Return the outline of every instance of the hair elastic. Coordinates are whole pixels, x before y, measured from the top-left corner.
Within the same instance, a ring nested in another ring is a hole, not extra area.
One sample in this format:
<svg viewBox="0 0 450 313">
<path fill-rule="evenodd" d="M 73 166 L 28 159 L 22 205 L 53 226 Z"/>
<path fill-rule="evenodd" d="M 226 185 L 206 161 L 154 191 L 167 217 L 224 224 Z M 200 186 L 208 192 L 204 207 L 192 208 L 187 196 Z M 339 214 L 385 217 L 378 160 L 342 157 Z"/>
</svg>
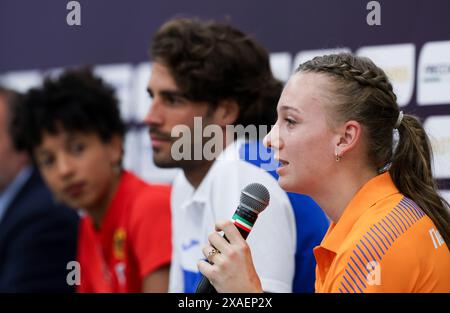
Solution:
<svg viewBox="0 0 450 313">
<path fill-rule="evenodd" d="M 404 116 L 403 111 L 400 111 L 396 122 L 394 126 L 394 129 L 398 129 L 400 127 L 403 117 Z"/>
</svg>

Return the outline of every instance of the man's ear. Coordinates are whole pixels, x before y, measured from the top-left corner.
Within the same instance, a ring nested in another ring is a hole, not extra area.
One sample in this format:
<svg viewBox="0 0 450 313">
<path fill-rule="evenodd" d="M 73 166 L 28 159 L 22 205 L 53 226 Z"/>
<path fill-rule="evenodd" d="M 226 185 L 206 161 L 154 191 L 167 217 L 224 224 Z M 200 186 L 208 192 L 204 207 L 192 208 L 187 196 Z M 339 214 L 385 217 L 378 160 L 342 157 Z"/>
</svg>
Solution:
<svg viewBox="0 0 450 313">
<path fill-rule="evenodd" d="M 358 121 L 350 120 L 343 124 L 342 126 L 338 128 L 336 144 L 335 149 L 335 154 L 340 157 L 345 157 L 345 154 L 354 149 L 359 143 L 361 137 L 362 131 L 362 126 Z"/>
<path fill-rule="evenodd" d="M 238 119 L 240 108 L 239 110 L 239 106 L 236 101 L 231 99 L 226 99 L 228 100 L 224 100 L 220 101 L 214 113 L 214 122 L 221 127 L 225 127 L 227 125 L 233 125 L 236 121 Z"/>
</svg>

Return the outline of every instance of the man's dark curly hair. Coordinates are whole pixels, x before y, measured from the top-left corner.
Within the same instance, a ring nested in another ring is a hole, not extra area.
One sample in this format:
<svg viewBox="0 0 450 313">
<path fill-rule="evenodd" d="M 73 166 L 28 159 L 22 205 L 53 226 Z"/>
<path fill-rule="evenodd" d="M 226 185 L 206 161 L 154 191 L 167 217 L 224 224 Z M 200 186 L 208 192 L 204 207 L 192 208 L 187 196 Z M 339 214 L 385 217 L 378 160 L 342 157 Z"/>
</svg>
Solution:
<svg viewBox="0 0 450 313">
<path fill-rule="evenodd" d="M 213 21 L 202 21 L 198 19 L 177 18 L 167 22 L 158 30 L 154 37 L 150 52 L 152 60 L 167 66 L 179 88 L 188 100 L 201 102 L 205 101 L 214 107 L 222 100 L 231 99 L 238 103 L 240 110 L 239 116 L 235 124 L 246 126 L 250 124 L 261 125 L 272 125 L 276 119 L 276 107 L 282 88 L 282 83 L 275 79 L 271 71 L 269 59 L 267 51 L 253 39 L 239 30 L 227 24 Z"/>
<path fill-rule="evenodd" d="M 41 88 L 31 89 L 25 96 L 21 105 L 14 107 L 11 129 L 14 143 L 17 149 L 32 153 L 35 148 L 41 144 L 43 132 L 55 134 L 61 131 L 73 132 L 96 133 L 103 142 L 107 142 L 115 135 L 124 136 L 125 126 L 121 119 L 117 101 L 113 89 L 101 79 L 95 76 L 89 68 L 77 69 L 68 70 L 56 79 L 46 78 Z"/>
</svg>

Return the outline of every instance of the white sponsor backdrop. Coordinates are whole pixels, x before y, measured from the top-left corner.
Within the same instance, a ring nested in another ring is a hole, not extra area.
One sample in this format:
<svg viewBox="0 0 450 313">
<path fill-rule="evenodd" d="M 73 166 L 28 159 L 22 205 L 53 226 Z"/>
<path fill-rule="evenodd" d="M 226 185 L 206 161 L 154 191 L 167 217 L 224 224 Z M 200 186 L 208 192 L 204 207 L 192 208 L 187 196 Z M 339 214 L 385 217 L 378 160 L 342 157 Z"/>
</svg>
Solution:
<svg viewBox="0 0 450 313">
<path fill-rule="evenodd" d="M 419 105 L 450 104 L 450 41 L 441 41 L 439 42 L 429 42 L 424 45 L 421 52 L 418 63 L 417 88 L 417 102 Z"/>
<path fill-rule="evenodd" d="M 376 63 L 384 69 L 392 81 L 401 106 L 407 106 L 412 100 L 422 106 L 441 104 L 450 105 L 450 41 L 428 42 L 419 50 L 411 43 L 360 47 L 357 51 L 353 51 L 359 55 L 370 57 Z M 135 126 L 126 135 L 124 166 L 148 181 L 155 182 L 171 182 L 178 170 L 159 169 L 153 165 L 149 138 L 146 127 L 138 127 L 151 104 L 146 92 L 146 88 L 151 71 L 151 64 L 147 62 L 139 64 L 111 64 L 95 66 L 95 71 L 115 88 L 120 102 L 120 109 L 124 120 Z M 424 123 L 426 129 L 431 138 L 434 151 L 434 168 L 436 178 L 450 180 L 450 110 L 443 114 L 428 117 Z M 294 55 L 288 52 L 271 53 L 271 64 L 276 77 L 282 80 L 286 81 L 300 63 L 319 55 L 344 51 L 351 51 L 348 47 L 332 49 L 300 51 Z M 49 69 L 44 72 L 35 70 L 10 72 L 0 76 L 0 84 L 23 91 L 40 84 L 44 74 L 56 75 L 62 69 Z M 413 98 L 413 87 L 417 87 L 417 99 Z M 416 53 L 418 57 L 417 74 L 416 73 Z M 450 191 L 445 193 L 447 198 Z"/>
<path fill-rule="evenodd" d="M 430 138 L 430 141 L 433 149 L 434 157 L 434 173 L 436 178 L 446 179 L 450 178 L 450 115 L 448 116 L 431 116 L 425 121 L 424 126 Z"/>
</svg>

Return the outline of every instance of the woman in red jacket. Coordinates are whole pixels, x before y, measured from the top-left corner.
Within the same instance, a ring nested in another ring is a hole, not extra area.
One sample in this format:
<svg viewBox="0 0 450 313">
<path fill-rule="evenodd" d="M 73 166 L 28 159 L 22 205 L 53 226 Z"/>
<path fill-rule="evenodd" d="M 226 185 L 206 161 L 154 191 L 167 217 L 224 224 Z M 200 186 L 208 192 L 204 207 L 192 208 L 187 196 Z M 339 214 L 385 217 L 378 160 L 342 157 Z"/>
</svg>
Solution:
<svg viewBox="0 0 450 313">
<path fill-rule="evenodd" d="M 122 168 L 124 125 L 120 117 L 118 102 L 112 89 L 90 71 L 86 70 L 68 70 L 56 79 L 46 79 L 42 88 L 32 90 L 28 93 L 22 110 L 17 116 L 17 126 L 24 134 L 24 140 L 36 163 L 45 181 L 57 199 L 76 209 L 83 209 L 84 215 L 80 224 L 78 247 L 79 278 L 78 292 L 167 292 L 169 267 L 171 256 L 170 199 L 170 187 L 150 185 Z"/>
</svg>

